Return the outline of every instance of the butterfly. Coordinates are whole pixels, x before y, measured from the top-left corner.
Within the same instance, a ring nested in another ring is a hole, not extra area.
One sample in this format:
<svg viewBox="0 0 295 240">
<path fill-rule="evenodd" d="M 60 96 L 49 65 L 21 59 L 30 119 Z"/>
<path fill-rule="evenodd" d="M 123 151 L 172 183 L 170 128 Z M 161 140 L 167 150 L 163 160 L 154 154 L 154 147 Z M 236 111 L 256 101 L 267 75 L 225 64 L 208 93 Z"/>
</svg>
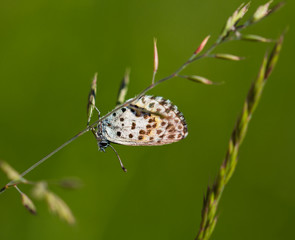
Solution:
<svg viewBox="0 0 295 240">
<path fill-rule="evenodd" d="M 179 141 L 188 135 L 187 126 L 186 122 L 182 113 L 178 110 L 177 106 L 173 105 L 170 100 L 167 100 L 159 96 L 144 95 L 135 100 L 125 107 L 120 108 L 101 121 L 99 121 L 95 129 L 92 129 L 98 144 L 99 150 L 103 151 L 110 146 L 117 155 L 123 170 L 126 171 L 118 154 L 111 144 L 112 143 L 134 146 L 152 146 L 168 144 Z"/>
</svg>

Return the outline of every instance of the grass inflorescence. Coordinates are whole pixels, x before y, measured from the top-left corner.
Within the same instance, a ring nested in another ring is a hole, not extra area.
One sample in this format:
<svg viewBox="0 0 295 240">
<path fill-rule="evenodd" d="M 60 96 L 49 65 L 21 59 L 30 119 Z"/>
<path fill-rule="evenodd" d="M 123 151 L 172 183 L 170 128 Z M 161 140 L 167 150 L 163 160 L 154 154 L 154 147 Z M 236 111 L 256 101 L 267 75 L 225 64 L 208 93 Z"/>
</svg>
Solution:
<svg viewBox="0 0 295 240">
<path fill-rule="evenodd" d="M 217 209 L 224 189 L 234 172 L 237 164 L 239 148 L 243 141 L 247 132 L 248 126 L 254 112 L 258 104 L 265 85 L 277 61 L 283 42 L 283 34 L 275 45 L 270 55 L 266 54 L 264 57 L 257 77 L 251 86 L 244 104 L 242 112 L 239 117 L 232 133 L 226 155 L 215 180 L 212 186 L 208 186 L 207 192 L 204 198 L 200 228 L 199 232 L 195 240 L 204 240 L 209 239 L 215 227 L 217 219 Z"/>
</svg>

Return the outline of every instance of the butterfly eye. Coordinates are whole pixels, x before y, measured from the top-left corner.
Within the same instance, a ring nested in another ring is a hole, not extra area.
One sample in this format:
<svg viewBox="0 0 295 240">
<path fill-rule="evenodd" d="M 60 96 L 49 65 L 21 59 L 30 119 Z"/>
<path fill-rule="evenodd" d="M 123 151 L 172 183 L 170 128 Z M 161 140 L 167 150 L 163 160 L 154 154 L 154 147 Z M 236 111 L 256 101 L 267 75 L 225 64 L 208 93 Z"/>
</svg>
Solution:
<svg viewBox="0 0 295 240">
<path fill-rule="evenodd" d="M 105 151 L 103 150 L 109 146 L 109 141 L 105 140 L 103 140 L 99 142 L 99 146 L 100 150 Z"/>
</svg>

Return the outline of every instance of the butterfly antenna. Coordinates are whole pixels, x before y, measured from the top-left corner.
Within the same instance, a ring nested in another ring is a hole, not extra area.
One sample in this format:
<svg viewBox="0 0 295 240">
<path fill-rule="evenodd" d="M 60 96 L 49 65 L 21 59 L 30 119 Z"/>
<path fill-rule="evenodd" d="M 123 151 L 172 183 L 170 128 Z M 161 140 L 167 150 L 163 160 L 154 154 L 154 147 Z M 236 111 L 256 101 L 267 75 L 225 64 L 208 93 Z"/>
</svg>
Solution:
<svg viewBox="0 0 295 240">
<path fill-rule="evenodd" d="M 122 170 L 125 172 L 127 172 L 127 170 L 124 166 L 122 162 L 118 153 L 112 145 L 109 145 L 115 153 L 116 154 L 121 166 Z"/>
</svg>

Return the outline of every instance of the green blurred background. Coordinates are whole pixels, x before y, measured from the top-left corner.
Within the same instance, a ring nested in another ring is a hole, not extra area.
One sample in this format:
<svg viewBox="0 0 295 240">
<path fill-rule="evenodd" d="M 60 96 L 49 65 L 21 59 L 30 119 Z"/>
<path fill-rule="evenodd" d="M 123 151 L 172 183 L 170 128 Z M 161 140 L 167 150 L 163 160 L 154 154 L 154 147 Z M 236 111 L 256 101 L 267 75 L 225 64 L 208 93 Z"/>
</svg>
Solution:
<svg viewBox="0 0 295 240">
<path fill-rule="evenodd" d="M 132 97 L 149 84 L 152 76 L 153 60 L 153 37 L 158 38 L 159 66 L 158 79 L 171 73 L 187 59 L 206 35 L 211 34 L 213 40 L 217 37 L 226 20 L 243 1 L 237 0 L 220 1 L 216 0 L 122 1 L 74 0 L 26 1 L 1 1 L 0 16 L 0 105 L 1 117 L 0 158 L 7 161 L 20 172 L 24 170 L 85 127 L 87 97 L 93 75 L 98 71 L 98 84 L 97 105 L 103 114 L 111 110 L 115 104 L 118 87 L 126 67 L 131 67 L 131 82 L 128 97 Z M 27 176 L 30 180 L 53 179 L 75 176 L 83 180 L 83 187 L 75 191 L 62 190 L 56 187 L 50 188 L 67 202 L 77 219 L 76 226 L 70 226 L 49 213 L 45 203 L 35 201 L 39 212 L 35 218 L 22 207 L 19 195 L 13 188 L 1 195 L 0 239 L 91 239 L 193 239 L 198 231 L 203 197 L 207 185 L 212 182 L 224 157 L 230 135 L 250 85 L 257 74 L 264 52 L 272 46 L 264 43 L 234 42 L 220 47 L 217 52 L 226 52 L 247 57 L 242 63 L 210 59 L 202 60 L 190 66 L 184 73 L 201 75 L 215 81 L 226 82 L 219 86 L 203 86 L 178 78 L 159 86 L 150 93 L 171 99 L 184 114 L 188 123 L 189 134 L 186 139 L 177 143 L 160 147 L 140 147 L 116 146 L 128 170 L 127 174 L 122 171 L 113 152 L 109 148 L 105 154 L 97 151 L 96 141 L 91 134 L 86 134 L 58 153 Z M 250 125 L 248 134 L 240 152 L 239 162 L 235 173 L 224 193 L 219 210 L 219 220 L 213 235 L 213 239 L 289 239 L 294 236 L 295 212 L 295 189 L 294 132 L 295 128 L 294 93 L 294 1 L 287 1 L 287 5 L 280 11 L 245 31 L 276 39 L 286 26 L 290 26 L 278 64 L 265 89 L 262 99 Z M 251 15 L 258 6 L 267 2 L 254 0 L 246 17 Z M 1 187 L 8 181 L 2 172 L 0 178 Z M 22 186 L 22 190 L 30 195 L 30 187 Z"/>
</svg>

